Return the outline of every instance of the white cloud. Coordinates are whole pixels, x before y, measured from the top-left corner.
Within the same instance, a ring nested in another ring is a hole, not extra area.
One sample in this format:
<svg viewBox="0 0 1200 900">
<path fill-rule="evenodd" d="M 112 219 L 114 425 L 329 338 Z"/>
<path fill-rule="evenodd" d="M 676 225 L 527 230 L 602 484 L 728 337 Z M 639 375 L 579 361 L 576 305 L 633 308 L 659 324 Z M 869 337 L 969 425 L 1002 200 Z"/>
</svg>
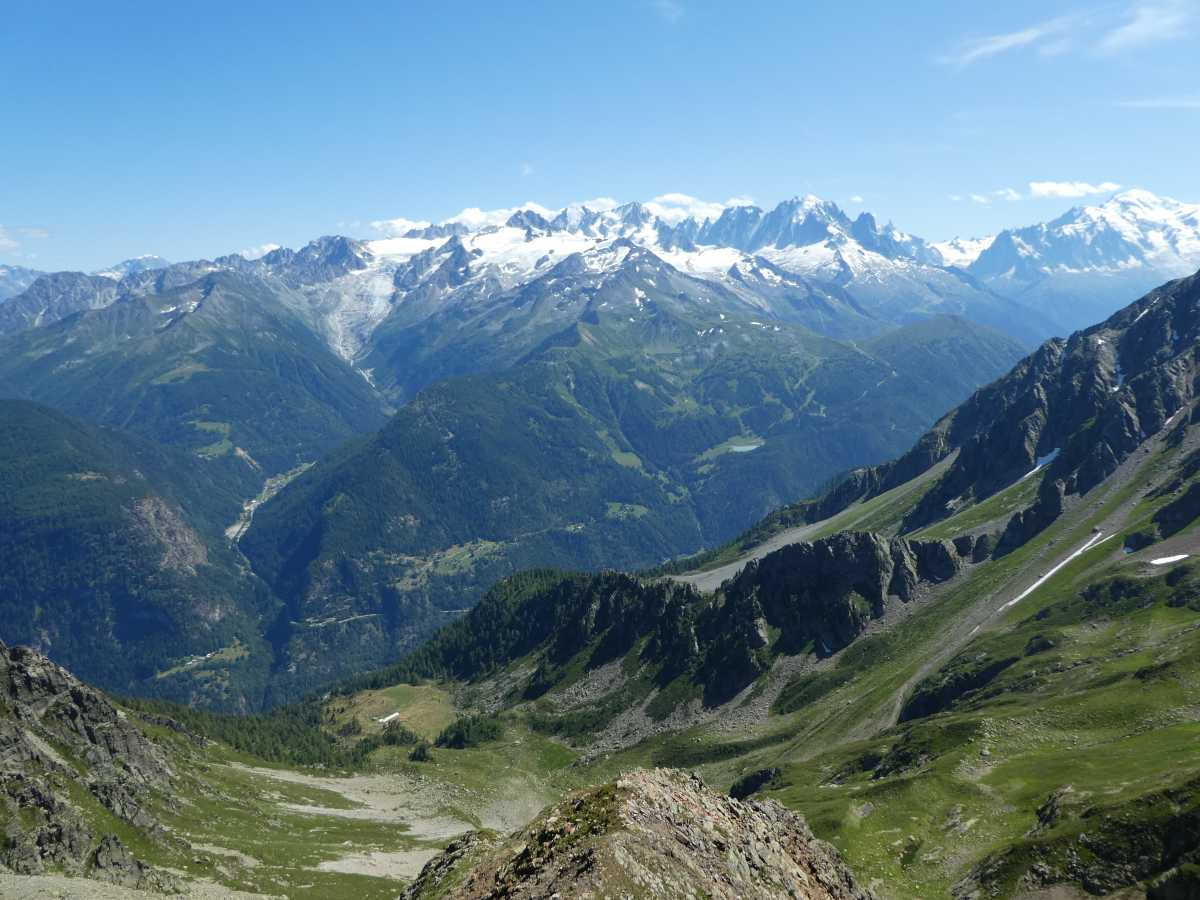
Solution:
<svg viewBox="0 0 1200 900">
<path fill-rule="evenodd" d="M 687 218 L 694 218 L 701 222 L 705 220 L 718 218 L 725 209 L 731 207 L 753 205 L 753 200 L 745 197 L 733 197 L 723 203 L 703 200 L 678 192 L 660 195 L 645 203 L 645 208 L 668 224 L 675 224 Z"/>
<path fill-rule="evenodd" d="M 1200 110 L 1200 96 L 1188 97 L 1181 96 L 1175 97 L 1168 96 L 1139 99 L 1135 100 L 1117 101 L 1116 106 L 1127 109 L 1191 110 Z"/>
<path fill-rule="evenodd" d="M 1064 16 L 1039 23 L 1020 30 L 980 37 L 962 42 L 957 49 L 942 56 L 939 61 L 945 64 L 964 66 L 1007 52 L 1038 45 L 1051 46 L 1061 42 L 1063 38 L 1080 20 L 1074 16 Z"/>
<path fill-rule="evenodd" d="M 658 15 L 665 21 L 672 24 L 679 22 L 684 16 L 685 10 L 682 4 L 676 0 L 654 0 L 653 6 Z"/>
<path fill-rule="evenodd" d="M 1100 52 L 1116 52 L 1130 48 L 1185 37 L 1194 16 L 1194 7 L 1184 0 L 1169 0 L 1164 2 L 1138 4 L 1129 9 L 1124 23 L 1107 31 L 1096 45 Z"/>
<path fill-rule="evenodd" d="M 726 208 L 755 205 L 752 197 L 734 196 L 723 202 L 707 201 L 677 191 L 657 196 L 643 204 L 650 213 L 670 224 L 675 224 L 689 217 L 694 217 L 701 221 L 718 218 Z M 467 208 L 455 215 L 443 220 L 441 224 L 461 224 L 472 230 L 504 225 L 513 214 L 522 210 L 531 211 L 551 220 L 564 210 L 547 208 L 533 200 L 514 207 L 486 210 L 476 207 Z M 411 230 L 427 227 L 431 223 L 401 218 L 371 221 L 372 229 L 387 237 L 402 237 Z M 568 204 L 564 209 L 578 213 L 585 208 L 593 212 L 605 212 L 621 205 L 621 201 L 611 197 L 602 196 Z"/>
<path fill-rule="evenodd" d="M 1080 181 L 1042 181 L 1029 183 L 1031 196 L 1035 198 L 1064 198 L 1073 199 L 1093 195 L 1111 193 L 1120 189 L 1121 185 L 1114 182 L 1103 182 L 1096 184 Z"/>
<path fill-rule="evenodd" d="M 18 251 L 22 245 L 22 241 L 32 239 L 46 239 L 50 237 L 50 232 L 44 228 L 33 226 L 6 226 L 0 223 L 0 250 L 9 251 Z M 32 254 L 26 253 L 25 256 L 32 258 Z"/>
<path fill-rule="evenodd" d="M 239 255 L 248 260 L 256 260 L 275 250 L 280 249 L 281 245 L 274 243 L 266 243 L 259 245 L 246 248 L 239 251 Z"/>
<path fill-rule="evenodd" d="M 997 200 L 1002 200 L 1008 202 L 1015 202 L 1021 199 L 1022 195 L 1017 191 L 1008 187 L 1004 187 L 984 194 L 978 193 L 971 193 L 967 195 L 970 200 L 978 204 L 985 205 L 989 205 Z M 952 200 L 961 199 L 956 195 L 951 195 Z"/>
<path fill-rule="evenodd" d="M 1148 0 L 1119 7 L 1115 4 L 1085 13 L 1066 15 L 1049 19 L 1015 30 L 965 40 L 938 58 L 940 63 L 962 67 L 1014 51 L 1035 51 L 1042 57 L 1052 58 L 1074 51 L 1092 50 L 1102 54 L 1116 53 L 1187 36 L 1196 17 L 1196 0 Z"/>
<path fill-rule="evenodd" d="M 533 165 L 528 162 L 523 162 L 520 167 L 520 173 L 522 177 L 529 177 L 536 173 Z"/>
<path fill-rule="evenodd" d="M 592 199 L 570 204 L 568 208 L 586 208 L 592 211 L 597 212 L 610 210 L 620 205 L 619 201 L 610 197 L 598 197 Z"/>
<path fill-rule="evenodd" d="M 551 218 L 557 213 L 531 200 L 527 202 L 513 208 L 489 210 L 483 210 L 477 207 L 467 208 L 456 215 L 444 220 L 442 224 L 461 224 L 473 229 L 502 225 L 516 212 L 523 210 L 532 211 L 544 217 Z"/>
<path fill-rule="evenodd" d="M 373 221 L 369 223 L 371 228 L 387 237 L 400 237 L 412 230 L 428 228 L 432 223 L 421 220 L 412 220 L 401 217 L 390 219 Z"/>
<path fill-rule="evenodd" d="M 863 197 L 859 195 L 854 195 L 849 198 L 849 203 L 854 204 L 862 204 L 865 202 Z"/>
</svg>

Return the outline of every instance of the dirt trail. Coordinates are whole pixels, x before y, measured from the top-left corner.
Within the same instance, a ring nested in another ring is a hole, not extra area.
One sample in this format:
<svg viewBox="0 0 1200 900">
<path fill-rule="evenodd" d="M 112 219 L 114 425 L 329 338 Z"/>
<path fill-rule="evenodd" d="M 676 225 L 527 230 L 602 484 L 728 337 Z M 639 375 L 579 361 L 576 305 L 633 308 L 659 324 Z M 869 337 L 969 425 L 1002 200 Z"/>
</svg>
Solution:
<svg viewBox="0 0 1200 900">
<path fill-rule="evenodd" d="M 852 531 L 857 529 L 863 521 L 877 513 L 878 509 L 870 504 L 874 501 L 890 496 L 894 499 L 907 495 L 942 474 L 957 457 L 957 450 L 908 483 L 865 501 L 852 505 L 825 519 L 785 530 L 769 538 L 732 562 L 710 570 L 669 577 L 676 581 L 692 585 L 702 592 L 714 592 L 722 583 L 738 574 L 750 561 L 757 560 L 789 544 L 807 540 L 827 527 L 836 519 L 847 519 L 837 530 L 841 531 Z"/>
<path fill-rule="evenodd" d="M 750 561 L 760 559 L 768 554 L 789 544 L 804 540 L 824 525 L 823 521 L 788 529 L 775 535 L 754 548 L 750 552 L 734 561 L 708 571 L 677 576 L 673 576 L 673 580 L 692 585 L 702 592 L 710 592 L 715 590 L 725 581 L 739 573 Z"/>
</svg>

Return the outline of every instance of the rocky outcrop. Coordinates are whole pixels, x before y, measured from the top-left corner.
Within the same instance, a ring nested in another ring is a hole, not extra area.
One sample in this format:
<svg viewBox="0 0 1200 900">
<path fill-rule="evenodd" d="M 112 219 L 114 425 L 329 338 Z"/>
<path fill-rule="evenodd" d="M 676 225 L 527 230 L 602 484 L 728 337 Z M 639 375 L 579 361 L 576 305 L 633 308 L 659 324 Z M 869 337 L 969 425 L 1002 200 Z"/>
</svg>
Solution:
<svg viewBox="0 0 1200 900">
<path fill-rule="evenodd" d="M 463 679 L 482 677 L 522 657 L 536 661 L 531 674 L 512 693 L 523 701 L 537 700 L 559 688 L 577 665 L 589 673 L 625 657 L 621 684 L 632 670 L 659 690 L 654 715 L 660 720 L 678 705 L 698 697 L 709 710 L 729 702 L 770 668 L 779 656 L 811 653 L 825 658 L 846 647 L 891 608 L 913 601 L 933 586 L 951 579 L 976 559 L 984 539 L 967 536 L 951 541 L 892 539 L 868 532 L 845 532 L 818 541 L 789 544 L 748 565 L 713 595 L 702 595 L 692 587 L 664 579 L 648 581 L 617 573 L 557 576 L 543 572 L 536 588 L 526 584 L 533 576 L 500 583 L 481 604 L 400 665 L 381 673 L 373 684 L 386 684 L 409 678 L 443 677 L 447 673 Z M 612 697 L 603 715 L 610 717 L 640 701 L 635 697 Z"/>
<path fill-rule="evenodd" d="M 710 791 L 697 776 L 663 769 L 630 772 L 611 784 L 572 795 L 546 812 L 529 827 L 506 840 L 475 835 L 457 841 L 425 867 L 420 876 L 403 894 L 404 900 L 429 900 L 443 896 L 475 900 L 569 897 L 581 899 L 624 896 L 659 898 L 708 897 L 717 900 L 800 897 L 810 900 L 871 900 L 872 894 L 858 884 L 834 848 L 815 838 L 804 819 L 773 801 L 741 801 Z"/>
<path fill-rule="evenodd" d="M 101 840 L 92 858 L 91 878 L 124 887 L 157 892 L 178 891 L 182 887 L 178 879 L 154 869 L 136 858 L 115 835 L 106 835 Z"/>
<path fill-rule="evenodd" d="M 815 522 L 907 482 L 953 456 L 898 529 L 906 533 L 946 517 L 1013 484 L 1036 467 L 1045 467 L 1045 480 L 1036 502 L 1013 516 L 995 549 L 1002 554 L 1022 544 L 1057 518 L 1070 496 L 1085 494 L 1113 473 L 1147 438 L 1160 430 L 1195 399 L 1200 368 L 1200 274 L 1164 285 L 1094 327 L 1046 342 L 1004 377 L 983 388 L 936 424 L 907 454 L 890 463 L 851 471 L 821 497 L 788 509 L 805 521 Z"/>
<path fill-rule="evenodd" d="M 108 778 L 133 786 L 164 786 L 171 775 L 165 756 L 103 696 L 36 651 L 20 646 L 9 648 L 0 641 L 0 765 L 9 770 L 33 762 L 50 769 L 61 768 L 70 764 L 51 746 L 63 748 L 96 779 Z"/>
<path fill-rule="evenodd" d="M 95 834 L 71 796 L 74 790 L 86 791 L 110 812 L 151 836 L 162 836 L 162 828 L 147 808 L 149 793 L 168 787 L 173 774 L 163 751 L 152 743 L 104 697 L 37 652 L 25 647 L 7 647 L 0 641 L 0 807 L 8 808 L 0 812 L 7 824 L 0 850 L 0 864 L 20 874 L 39 874 L 50 870 L 74 874 L 87 874 L 125 886 L 160 888 L 169 884 L 131 856 L 114 836 Z"/>
<path fill-rule="evenodd" d="M 1197 865 L 1200 861 L 1200 781 L 1193 778 L 1167 789 L 1124 800 L 1075 796 L 1070 790 L 1056 791 L 1039 809 L 1026 842 L 990 854 L 971 869 L 953 888 L 955 900 L 979 900 L 1000 895 L 1016 886 L 1032 895 L 1059 885 L 1076 885 L 1090 895 L 1105 895 L 1150 881 L 1148 897 L 1195 897 Z"/>
<path fill-rule="evenodd" d="M 810 643 L 824 656 L 848 644 L 863 631 L 869 621 L 884 614 L 889 596 L 908 603 L 929 586 L 952 578 L 971 558 L 975 540 L 970 538 L 957 542 L 890 539 L 867 532 L 843 532 L 822 540 L 790 544 L 748 565 L 723 588 L 727 604 L 754 604 L 768 624 L 781 632 L 779 649 L 794 653 Z"/>
<path fill-rule="evenodd" d="M 17 772 L 0 773 L 0 805 L 8 807 L 8 821 L 4 831 L 0 862 L 9 869 L 20 874 L 40 874 L 50 869 L 72 874 L 82 874 L 94 841 L 94 836 L 77 808 L 58 797 L 45 779 L 27 776 Z"/>
<path fill-rule="evenodd" d="M 158 496 L 151 495 L 142 498 L 133 505 L 132 513 L 139 530 L 146 538 L 162 547 L 162 557 L 159 564 L 162 568 L 195 575 L 197 567 L 208 563 L 207 549 L 202 539 L 188 526 L 183 515 Z"/>
</svg>

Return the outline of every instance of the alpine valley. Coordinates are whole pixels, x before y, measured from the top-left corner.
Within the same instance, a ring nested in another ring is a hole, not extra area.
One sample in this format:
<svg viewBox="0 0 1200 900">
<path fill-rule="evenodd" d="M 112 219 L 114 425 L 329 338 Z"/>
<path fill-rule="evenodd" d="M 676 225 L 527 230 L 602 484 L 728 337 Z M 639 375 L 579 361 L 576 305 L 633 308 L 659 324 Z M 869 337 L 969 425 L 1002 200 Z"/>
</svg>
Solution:
<svg viewBox="0 0 1200 900">
<path fill-rule="evenodd" d="M 652 202 L 472 212 L 438 224 L 387 221 L 382 238 L 323 237 L 302 248 L 178 263 L 144 256 L 92 273 L 0 270 L 0 896 L 133 897 L 552 897 L 1063 898 L 1190 898 L 1200 889 L 1200 273 L 1200 208 L 1135 190 L 993 238 L 930 242 L 810 196 L 765 209 L 733 204 L 701 221 Z"/>
</svg>

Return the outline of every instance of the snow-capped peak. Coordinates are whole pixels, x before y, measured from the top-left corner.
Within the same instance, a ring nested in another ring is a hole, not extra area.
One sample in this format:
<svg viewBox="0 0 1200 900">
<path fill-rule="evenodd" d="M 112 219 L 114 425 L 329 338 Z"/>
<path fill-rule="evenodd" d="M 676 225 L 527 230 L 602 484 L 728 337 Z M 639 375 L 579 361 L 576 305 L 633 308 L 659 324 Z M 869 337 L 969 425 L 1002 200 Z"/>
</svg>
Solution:
<svg viewBox="0 0 1200 900">
<path fill-rule="evenodd" d="M 1138 188 L 1121 192 L 1099 205 L 1076 207 L 1051 222 L 1003 232 L 970 266 L 977 275 L 1033 279 L 1050 272 L 1111 272 L 1150 267 L 1168 274 L 1182 274 L 1200 264 L 1200 205 L 1186 204 Z"/>
<path fill-rule="evenodd" d="M 1122 191 L 1114 195 L 1105 205 L 1111 205 L 1125 207 L 1136 206 L 1146 208 L 1162 207 L 1175 208 L 1185 205 L 1178 201 L 1167 197 L 1161 197 L 1147 190 L 1134 188 Z"/>
<path fill-rule="evenodd" d="M 158 256 L 150 254 L 145 254 L 122 261 L 104 270 L 93 272 L 94 275 L 110 278 L 118 281 L 130 274 L 166 268 L 170 266 L 170 262 Z"/>
</svg>

